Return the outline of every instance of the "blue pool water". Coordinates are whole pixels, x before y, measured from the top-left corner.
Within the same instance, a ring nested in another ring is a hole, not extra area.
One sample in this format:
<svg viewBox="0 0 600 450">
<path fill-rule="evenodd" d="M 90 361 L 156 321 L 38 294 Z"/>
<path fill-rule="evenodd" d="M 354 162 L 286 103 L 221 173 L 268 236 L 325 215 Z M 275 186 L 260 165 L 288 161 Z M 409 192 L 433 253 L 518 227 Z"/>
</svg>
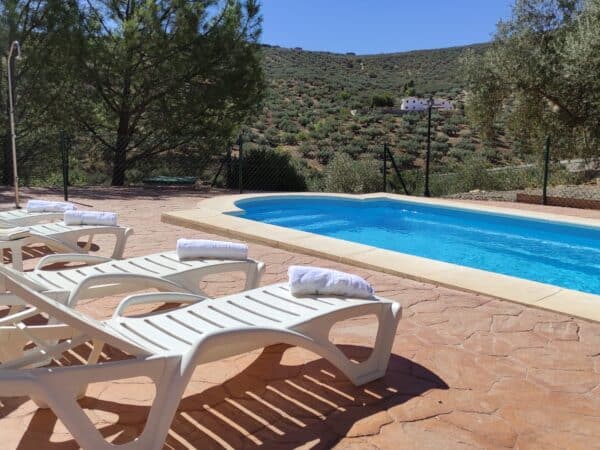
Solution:
<svg viewBox="0 0 600 450">
<path fill-rule="evenodd" d="M 272 197 L 242 200 L 235 204 L 245 212 L 233 214 L 252 220 L 336 238 L 409 254 L 527 279 L 600 295 L 600 227 L 586 227 L 498 214 L 486 213 L 387 199 L 360 200 L 317 196 L 311 197 Z"/>
</svg>

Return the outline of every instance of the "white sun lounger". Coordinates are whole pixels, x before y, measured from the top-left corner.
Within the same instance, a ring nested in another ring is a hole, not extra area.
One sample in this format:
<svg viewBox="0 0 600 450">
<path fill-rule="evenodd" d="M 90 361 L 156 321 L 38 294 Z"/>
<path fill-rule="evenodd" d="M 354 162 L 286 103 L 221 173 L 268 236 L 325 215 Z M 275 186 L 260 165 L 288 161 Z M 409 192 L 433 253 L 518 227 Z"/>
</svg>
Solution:
<svg viewBox="0 0 600 450">
<path fill-rule="evenodd" d="M 71 254 L 48 255 L 40 260 L 35 270 L 31 272 L 19 272 L 7 267 L 3 270 L 21 284 L 74 308 L 80 299 L 95 298 L 148 289 L 157 289 L 163 291 L 185 292 L 206 296 L 199 285 L 207 276 L 224 273 L 241 272 L 245 274 L 244 291 L 258 287 L 264 268 L 264 263 L 249 259 L 240 261 L 234 260 L 200 259 L 181 261 L 177 259 L 175 252 L 164 252 L 149 255 L 118 260 L 91 255 Z M 0 335 L 0 361 L 4 361 L 22 353 L 27 341 L 23 334 L 3 341 Z M 12 292 L 0 293 L 0 305 L 11 306 L 11 314 L 19 314 L 24 301 Z M 53 271 L 43 270 L 47 266 L 59 262 L 83 262 L 94 265 Z"/>
<path fill-rule="evenodd" d="M 27 326 L 21 322 L 7 324 L 0 318 L 0 335 L 7 327 L 10 333 L 17 329 L 28 336 L 40 352 L 0 364 L 0 396 L 30 396 L 40 407 L 49 406 L 67 428 L 81 447 L 88 449 L 111 449 L 115 447 L 105 441 L 76 400 L 90 383 L 146 376 L 156 384 L 156 395 L 143 431 L 138 438 L 119 447 L 125 449 L 158 449 L 162 447 L 180 400 L 196 366 L 278 343 L 303 347 L 327 359 L 358 386 L 381 377 L 385 374 L 401 310 L 400 304 L 382 298 L 362 299 L 327 297 L 294 298 L 284 284 L 273 285 L 218 299 L 205 299 L 190 294 L 174 293 L 156 293 L 131 296 L 122 301 L 111 319 L 104 321 L 95 320 L 24 286 L 7 275 L 6 282 L 10 290 L 34 307 L 54 317 L 64 325 L 48 326 Z M 374 349 L 368 359 L 360 363 L 351 362 L 329 339 L 330 328 L 335 322 L 372 313 L 379 320 Z M 93 342 L 94 348 L 86 365 L 72 367 L 26 368 L 51 356 L 58 358 L 64 352 L 86 342 Z M 122 315 L 129 306 L 157 302 L 190 303 L 178 309 L 136 317 L 126 317 Z M 128 354 L 134 358 L 96 364 L 104 342 Z M 67 338 L 59 344 L 47 345 L 43 341 Z M 19 320 L 23 320 L 28 316 L 25 310 Z"/>
<path fill-rule="evenodd" d="M 0 227 L 4 228 L 8 228 L 20 226 L 29 226 L 42 223 L 53 222 L 62 220 L 65 212 L 29 212 L 25 209 L 13 209 L 15 210 L 3 211 L 0 212 Z"/>
<path fill-rule="evenodd" d="M 122 258 L 127 238 L 133 233 L 133 229 L 120 226 L 107 226 L 85 225 L 68 226 L 61 222 L 54 223 L 39 224 L 28 227 L 30 235 L 17 239 L 0 241 L 0 251 L 4 249 L 10 249 L 12 256 L 12 266 L 17 270 L 23 270 L 22 257 L 22 251 L 23 247 L 34 244 L 43 244 L 55 251 L 61 253 L 86 253 L 90 251 L 95 235 L 115 235 L 115 243 L 111 258 Z M 78 245 L 80 239 L 87 237 L 87 242 L 83 248 Z"/>
</svg>

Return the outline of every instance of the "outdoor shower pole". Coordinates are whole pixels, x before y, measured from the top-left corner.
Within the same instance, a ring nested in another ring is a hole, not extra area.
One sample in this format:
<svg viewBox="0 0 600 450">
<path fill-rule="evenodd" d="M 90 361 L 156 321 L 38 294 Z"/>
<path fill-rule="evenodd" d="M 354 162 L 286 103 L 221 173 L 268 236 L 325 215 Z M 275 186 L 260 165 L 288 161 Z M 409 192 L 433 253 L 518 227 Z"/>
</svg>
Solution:
<svg viewBox="0 0 600 450">
<path fill-rule="evenodd" d="M 428 101 L 428 118 L 427 141 L 426 166 L 425 169 L 425 180 L 424 197 L 430 197 L 429 182 L 430 155 L 431 151 L 431 121 L 432 107 L 434 102 L 433 97 L 430 97 Z"/>
<path fill-rule="evenodd" d="M 14 100 L 13 96 L 14 92 L 13 87 L 12 73 L 14 69 L 13 56 L 13 52 L 16 48 L 16 58 L 20 60 L 21 54 L 20 46 L 18 41 L 13 41 L 10 47 L 8 55 L 8 83 L 9 109 L 11 132 L 12 158 L 13 170 L 13 180 L 15 195 L 15 205 L 18 210 L 20 208 L 19 201 L 19 183 L 17 166 L 16 143 L 15 121 L 14 116 Z"/>
</svg>

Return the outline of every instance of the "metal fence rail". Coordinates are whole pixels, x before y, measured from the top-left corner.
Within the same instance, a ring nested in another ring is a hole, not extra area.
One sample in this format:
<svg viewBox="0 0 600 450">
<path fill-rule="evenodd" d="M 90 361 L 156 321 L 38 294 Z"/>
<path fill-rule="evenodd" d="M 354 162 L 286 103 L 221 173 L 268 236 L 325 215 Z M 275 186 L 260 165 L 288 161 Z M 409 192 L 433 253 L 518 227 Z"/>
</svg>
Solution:
<svg viewBox="0 0 600 450">
<path fill-rule="evenodd" d="M 162 151 L 145 158 L 130 157 L 123 171 L 126 185 L 199 189 L 223 188 L 242 193 L 246 191 L 315 191 L 355 193 L 385 191 L 410 195 L 532 202 L 532 203 L 600 209 L 600 158 L 564 160 L 554 156 L 551 142 L 547 138 L 543 147 L 530 154 L 537 155 L 528 162 L 517 165 L 492 164 L 481 158 L 466 159 L 459 164 L 448 165 L 443 154 L 422 143 L 423 147 L 429 148 L 429 158 L 423 157 L 416 165 L 401 145 L 375 144 L 353 153 L 332 149 L 307 157 L 282 148 L 275 148 L 250 142 L 242 135 L 234 141 L 208 146 L 192 137 L 180 139 L 178 143 L 149 143 Z M 23 185 L 62 187 L 65 199 L 69 198 L 69 186 L 109 185 L 114 177 L 116 160 L 104 143 L 105 137 L 82 133 L 71 135 L 62 130 L 52 135 L 39 136 L 31 134 L 17 142 L 20 150 L 19 173 Z M 4 163 L 1 169 L 11 168 Z"/>
</svg>

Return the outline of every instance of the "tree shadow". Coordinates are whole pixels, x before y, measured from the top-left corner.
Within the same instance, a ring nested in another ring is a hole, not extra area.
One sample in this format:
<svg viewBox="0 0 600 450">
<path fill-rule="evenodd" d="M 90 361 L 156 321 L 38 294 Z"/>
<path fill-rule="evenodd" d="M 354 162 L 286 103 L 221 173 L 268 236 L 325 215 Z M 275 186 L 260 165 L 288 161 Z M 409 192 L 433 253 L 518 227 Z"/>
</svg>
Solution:
<svg viewBox="0 0 600 450">
<path fill-rule="evenodd" d="M 119 187 L 103 186 L 88 186 L 84 187 L 69 187 L 69 201 L 82 206 L 92 206 L 84 202 L 90 200 L 147 199 L 159 199 L 177 197 L 188 197 L 192 196 L 200 199 L 225 194 L 237 193 L 238 191 L 218 188 L 208 189 L 206 186 L 198 189 L 183 189 L 164 187 L 152 187 L 130 186 Z M 42 198 L 46 196 L 62 196 L 63 192 L 62 188 L 54 187 L 29 187 L 20 192 L 20 197 L 23 207 L 29 199 L 38 198 Z M 12 209 L 14 200 L 14 192 L 8 188 L 0 188 L 0 203 L 6 203 L 6 209 Z"/>
<path fill-rule="evenodd" d="M 164 448 L 268 448 L 289 449 L 315 442 L 314 448 L 329 448 L 341 440 L 356 422 L 403 403 L 432 389 L 448 389 L 447 384 L 433 372 L 409 359 L 392 354 L 386 374 L 383 378 L 359 387 L 354 386 L 344 375 L 323 359 L 317 359 L 304 364 L 291 365 L 282 360 L 288 345 L 276 345 L 263 349 L 259 356 L 244 370 L 224 382 L 183 398 L 173 421 Z M 100 425 L 99 430 L 105 437 L 111 437 L 113 444 L 124 444 L 140 434 L 149 410 L 148 406 L 125 404 L 97 398 L 86 397 L 79 402 L 85 408 L 119 417 L 113 424 Z M 44 448 L 65 450 L 79 447 L 74 440 L 57 443 L 50 442 L 57 419 L 50 410 L 37 410 L 19 444 L 19 449 L 29 449 L 43 444 Z M 363 346 L 343 345 L 342 350 L 353 358 L 361 359 L 372 350 Z"/>
</svg>

